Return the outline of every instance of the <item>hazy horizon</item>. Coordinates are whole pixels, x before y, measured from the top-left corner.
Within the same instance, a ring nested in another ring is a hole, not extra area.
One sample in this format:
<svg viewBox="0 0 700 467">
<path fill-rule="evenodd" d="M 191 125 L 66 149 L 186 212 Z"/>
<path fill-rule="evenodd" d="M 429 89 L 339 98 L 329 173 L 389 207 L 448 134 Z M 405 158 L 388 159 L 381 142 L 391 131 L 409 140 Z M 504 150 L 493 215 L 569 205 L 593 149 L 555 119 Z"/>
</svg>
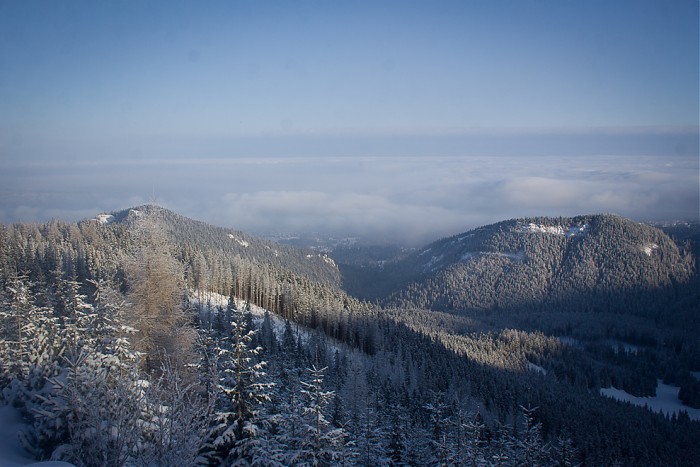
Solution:
<svg viewBox="0 0 700 467">
<path fill-rule="evenodd" d="M 155 200 L 164 206 L 191 218 L 251 232 L 324 232 L 418 243 L 512 217 L 616 213 L 641 221 L 698 220 L 700 205 L 698 129 L 698 3 L 694 1 L 502 1 L 372 2 L 207 2 L 206 7 L 193 2 L 0 2 L 0 223 L 45 221 L 54 218 L 73 221 Z"/>
</svg>

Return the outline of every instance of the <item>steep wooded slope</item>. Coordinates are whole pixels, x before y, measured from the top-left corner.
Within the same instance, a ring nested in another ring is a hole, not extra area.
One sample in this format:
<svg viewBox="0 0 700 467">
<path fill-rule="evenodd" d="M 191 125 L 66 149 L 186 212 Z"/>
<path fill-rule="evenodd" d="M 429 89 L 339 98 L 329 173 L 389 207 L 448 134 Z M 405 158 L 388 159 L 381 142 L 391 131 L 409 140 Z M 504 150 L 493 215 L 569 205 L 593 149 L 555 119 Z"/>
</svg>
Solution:
<svg viewBox="0 0 700 467">
<path fill-rule="evenodd" d="M 237 259 L 271 266 L 276 269 L 283 270 L 326 284 L 337 285 L 339 281 L 339 272 L 334 262 L 326 256 L 312 251 L 283 245 L 236 230 L 216 226 L 188 218 L 154 205 L 147 205 L 113 213 L 115 221 L 123 224 L 131 229 L 145 220 L 157 222 L 167 233 L 170 240 L 178 246 L 188 252 L 209 253 L 225 259 Z"/>
<path fill-rule="evenodd" d="M 228 294 L 232 289 L 237 296 L 282 314 L 295 313 L 302 308 L 308 311 L 316 302 L 332 303 L 342 308 L 351 301 L 339 288 L 339 270 L 331 259 L 315 252 L 282 245 L 237 231 L 210 225 L 183 217 L 157 206 L 141 206 L 82 221 L 75 224 L 53 221 L 43 224 L 18 224 L 0 227 L 0 283 L 12 276 L 24 275 L 36 283 L 51 282 L 53 277 L 64 275 L 84 283 L 98 278 L 109 280 L 125 291 L 126 264 L 143 256 L 143 252 L 156 247 L 174 258 L 182 265 L 185 283 L 192 289 Z"/>
<path fill-rule="evenodd" d="M 387 278 L 386 303 L 401 306 L 411 305 L 441 310 L 516 309 L 540 310 L 555 307 L 575 311 L 610 311 L 643 316 L 656 315 L 663 304 L 683 298 L 694 276 L 694 261 L 691 253 L 680 248 L 661 230 L 614 215 L 596 215 L 570 218 L 535 218 L 511 220 L 484 227 L 436 242 L 419 250 L 404 260 L 384 268 L 379 274 Z"/>
</svg>

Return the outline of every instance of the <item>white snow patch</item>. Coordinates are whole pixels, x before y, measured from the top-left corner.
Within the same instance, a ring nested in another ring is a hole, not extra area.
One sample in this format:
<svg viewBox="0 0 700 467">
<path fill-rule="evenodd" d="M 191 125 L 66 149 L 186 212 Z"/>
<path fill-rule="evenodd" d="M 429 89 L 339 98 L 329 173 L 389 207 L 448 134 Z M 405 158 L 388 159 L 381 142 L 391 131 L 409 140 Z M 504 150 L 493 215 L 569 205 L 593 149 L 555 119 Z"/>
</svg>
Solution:
<svg viewBox="0 0 700 467">
<path fill-rule="evenodd" d="M 101 224 L 109 224 L 113 222 L 114 220 L 114 216 L 110 214 L 108 214 L 102 213 L 104 214 L 99 214 L 94 220 Z"/>
<path fill-rule="evenodd" d="M 568 237 L 583 235 L 588 228 L 587 224 L 572 226 L 548 226 L 532 223 L 520 226 L 520 231 L 524 232 L 539 233 L 543 233 Z"/>
<path fill-rule="evenodd" d="M 334 267 L 338 267 L 337 266 L 334 260 L 324 253 L 322 254 L 307 254 L 306 257 L 308 259 L 318 258 L 325 262 L 326 263 Z"/>
<path fill-rule="evenodd" d="M 229 232 L 228 237 L 231 239 L 235 241 L 240 245 L 244 247 L 248 247 L 250 243 L 244 240 L 240 239 L 234 235 L 230 233 Z"/>
<path fill-rule="evenodd" d="M 422 256 L 427 253 L 431 251 L 432 248 L 429 248 L 425 250 L 418 254 L 418 256 Z"/>
<path fill-rule="evenodd" d="M 654 412 L 661 413 L 669 416 L 675 413 L 679 413 L 684 411 L 688 413 L 689 418 L 700 421 L 700 409 L 696 409 L 683 405 L 678 398 L 679 387 L 663 384 L 662 380 L 657 380 L 656 397 L 637 397 L 630 394 L 625 391 L 613 387 L 600 389 L 600 393 L 605 396 L 624 402 L 629 402 L 634 405 L 645 407 Z"/>
<path fill-rule="evenodd" d="M 228 297 L 214 292 L 198 290 L 189 290 L 188 296 L 190 303 L 194 305 L 199 305 L 203 307 L 207 306 L 215 309 L 218 305 L 224 308 L 228 305 Z"/>
<path fill-rule="evenodd" d="M 641 247 L 641 251 L 645 253 L 647 256 L 651 256 L 655 250 L 659 249 L 659 245 L 654 243 L 649 243 Z"/>
<path fill-rule="evenodd" d="M 198 290 L 200 291 L 190 291 L 189 296 L 190 302 L 194 305 L 200 305 L 203 311 L 207 309 L 216 315 L 219 307 L 223 310 L 227 309 L 229 297 L 218 293 Z M 263 320 L 266 310 L 253 304 L 250 304 L 250 311 L 253 317 L 253 321 L 258 324 Z M 284 329 L 284 320 L 271 313 L 270 314 L 273 319 L 273 325 L 275 332 L 279 337 Z M 234 297 L 234 299 L 237 309 L 241 310 L 245 308 L 247 304 L 246 300 Z"/>
<path fill-rule="evenodd" d="M 141 216 L 142 213 L 138 210 L 134 209 L 130 209 L 129 211 L 129 215 L 138 216 L 136 217 Z"/>
<path fill-rule="evenodd" d="M 556 235 L 564 235 L 565 231 L 562 226 L 546 226 L 539 224 L 530 223 L 521 227 L 521 230 L 527 232 L 542 233 L 546 233 Z"/>
<path fill-rule="evenodd" d="M 573 226 L 569 228 L 569 230 L 566 235 L 568 237 L 580 235 L 583 235 L 588 228 L 588 224 L 582 224 L 584 225 Z"/>
</svg>

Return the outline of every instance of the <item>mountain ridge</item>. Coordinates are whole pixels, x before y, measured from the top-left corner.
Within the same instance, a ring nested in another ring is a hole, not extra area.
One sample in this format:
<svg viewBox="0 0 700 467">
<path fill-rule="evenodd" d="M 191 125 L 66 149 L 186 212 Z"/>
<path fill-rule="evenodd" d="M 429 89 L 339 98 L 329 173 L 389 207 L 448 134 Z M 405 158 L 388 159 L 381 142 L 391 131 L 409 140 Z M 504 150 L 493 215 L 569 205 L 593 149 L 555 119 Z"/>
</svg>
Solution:
<svg viewBox="0 0 700 467">
<path fill-rule="evenodd" d="M 690 248 L 681 248 L 660 229 L 616 215 L 599 214 L 570 217 L 539 217 L 512 219 L 481 227 L 442 239 L 418 249 L 407 257 L 379 268 L 352 269 L 341 265 L 352 294 L 362 287 L 361 274 L 367 274 L 365 284 L 372 283 L 376 286 L 364 298 L 375 299 L 388 306 L 415 306 L 447 311 L 483 310 L 501 308 L 521 308 L 525 299 L 535 302 L 562 301 L 574 295 L 590 294 L 595 299 L 589 304 L 572 304 L 578 309 L 601 307 L 606 298 L 620 291 L 639 292 L 688 283 L 696 273 L 694 259 Z"/>
<path fill-rule="evenodd" d="M 187 217 L 165 208 L 155 205 L 141 205 L 133 207 L 101 214 L 94 218 L 81 222 L 96 222 L 108 226 L 115 223 L 130 227 L 147 219 L 159 222 L 172 240 L 182 246 L 217 251 L 226 256 L 235 255 L 243 259 L 265 263 L 285 268 L 294 273 L 338 287 L 340 280 L 339 271 L 333 260 L 324 254 L 301 248 L 285 245 L 232 228 L 226 228 Z M 107 223 L 99 219 L 106 214 L 112 216 L 112 221 Z"/>
<path fill-rule="evenodd" d="M 174 244 L 193 285 L 212 287 L 225 294 L 229 285 L 243 276 L 253 277 L 252 267 L 259 272 L 259 288 L 278 296 L 298 279 L 283 279 L 287 273 L 309 281 L 305 288 L 317 282 L 361 300 L 373 300 L 385 307 L 413 307 L 460 313 L 499 310 L 526 312 L 594 311 L 648 317 L 667 322 L 676 308 L 685 310 L 682 315 L 672 319 L 675 324 L 694 319 L 695 308 L 684 306 L 698 296 L 693 279 L 697 280 L 696 262 L 693 257 L 693 244 L 678 245 L 660 229 L 616 215 L 602 214 L 567 217 L 530 217 L 511 219 L 480 227 L 435 241 L 398 259 L 371 268 L 337 263 L 324 253 L 288 246 L 229 228 L 220 227 L 191 219 L 159 206 L 144 205 L 105 214 L 77 223 L 89 229 L 105 229 L 115 235 L 121 231 L 131 232 L 138 224 L 150 219 L 159 224 Z"/>
</svg>

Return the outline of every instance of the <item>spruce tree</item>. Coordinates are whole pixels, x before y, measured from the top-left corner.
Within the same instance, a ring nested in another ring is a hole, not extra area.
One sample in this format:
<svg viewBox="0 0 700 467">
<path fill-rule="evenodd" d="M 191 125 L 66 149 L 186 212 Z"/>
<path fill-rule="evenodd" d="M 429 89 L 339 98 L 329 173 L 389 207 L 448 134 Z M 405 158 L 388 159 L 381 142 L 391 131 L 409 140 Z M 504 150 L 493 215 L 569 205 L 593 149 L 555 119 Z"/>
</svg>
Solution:
<svg viewBox="0 0 700 467">
<path fill-rule="evenodd" d="M 218 384 L 219 396 L 213 424 L 209 436 L 209 441 L 205 449 L 205 456 L 212 462 L 231 462 L 251 456 L 250 445 L 260 429 L 257 425 L 260 405 L 270 400 L 269 390 L 272 383 L 264 382 L 266 362 L 258 361 L 258 355 L 263 348 L 252 346 L 255 330 L 246 331 L 246 318 L 243 310 L 235 310 L 230 324 L 232 332 L 230 337 L 222 339 L 216 350 L 220 367 Z"/>
</svg>

